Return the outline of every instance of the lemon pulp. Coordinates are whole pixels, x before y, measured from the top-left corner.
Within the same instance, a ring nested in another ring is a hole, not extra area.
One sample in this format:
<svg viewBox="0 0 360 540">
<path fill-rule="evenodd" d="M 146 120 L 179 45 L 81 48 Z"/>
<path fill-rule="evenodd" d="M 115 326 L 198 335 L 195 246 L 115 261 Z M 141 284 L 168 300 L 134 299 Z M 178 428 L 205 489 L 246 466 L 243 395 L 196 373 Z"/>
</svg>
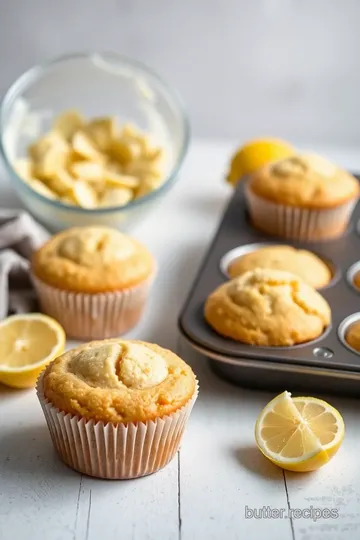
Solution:
<svg viewBox="0 0 360 540">
<path fill-rule="evenodd" d="M 260 451 L 275 464 L 285 469 L 296 471 L 308 471 L 317 469 L 329 461 L 339 448 L 343 440 L 345 429 L 343 420 L 339 412 L 325 401 L 310 397 L 300 397 L 292 398 L 288 391 L 278 396 L 267 405 L 259 415 L 255 429 L 255 438 Z"/>
<path fill-rule="evenodd" d="M 65 334 L 63 329 L 53 318 L 40 314 L 14 315 L 0 322 L 0 382 L 18 388 L 33 387 L 39 374 L 47 363 L 63 352 L 65 344 Z"/>
</svg>

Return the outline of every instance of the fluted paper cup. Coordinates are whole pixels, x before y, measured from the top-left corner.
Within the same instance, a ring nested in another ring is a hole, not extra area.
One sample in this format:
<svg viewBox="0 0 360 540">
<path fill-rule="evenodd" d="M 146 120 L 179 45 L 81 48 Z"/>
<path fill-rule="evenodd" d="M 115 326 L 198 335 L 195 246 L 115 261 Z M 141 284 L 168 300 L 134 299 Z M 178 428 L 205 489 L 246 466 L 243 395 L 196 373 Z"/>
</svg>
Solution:
<svg viewBox="0 0 360 540">
<path fill-rule="evenodd" d="M 83 340 L 89 340 L 102 339 L 120 336 L 136 326 L 142 316 L 150 291 L 154 276 L 139 284 L 130 288 L 119 291 L 93 294 L 67 291 L 49 285 L 33 275 L 32 277 L 34 285 L 42 311 L 57 320 L 63 327 L 68 337 Z"/>
<path fill-rule="evenodd" d="M 295 240 L 308 241 L 330 240 L 338 237 L 342 235 L 348 226 L 351 216 L 357 202 L 357 198 L 346 202 L 333 208 L 325 209 L 304 209 L 275 203 L 267 200 L 254 194 L 248 184 L 245 187 L 245 196 L 252 224 L 257 228 L 271 235 Z"/>
<path fill-rule="evenodd" d="M 50 433 L 55 449 L 64 463 L 79 472 L 91 476 L 106 479 L 131 479 L 152 474 L 166 466 L 176 454 L 188 419 L 198 394 L 198 382 L 194 394 L 182 408 L 172 414 L 146 422 L 119 424 L 97 422 L 79 417 L 59 410 L 45 397 L 43 389 L 43 374 L 38 378 L 37 393 Z"/>
</svg>

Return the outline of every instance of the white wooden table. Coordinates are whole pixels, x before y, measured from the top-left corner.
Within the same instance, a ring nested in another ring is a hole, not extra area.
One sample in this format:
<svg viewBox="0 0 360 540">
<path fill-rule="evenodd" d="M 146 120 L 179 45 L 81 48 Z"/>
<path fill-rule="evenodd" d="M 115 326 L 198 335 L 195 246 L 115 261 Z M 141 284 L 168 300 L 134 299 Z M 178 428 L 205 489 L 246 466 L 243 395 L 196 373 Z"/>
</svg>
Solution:
<svg viewBox="0 0 360 540">
<path fill-rule="evenodd" d="M 200 381 L 200 395 L 193 412 L 178 456 L 162 471 L 149 477 L 132 481 L 102 481 L 79 475 L 62 464 L 54 453 L 46 425 L 34 391 L 12 391 L 0 386 L 0 540 L 20 540 L 37 538 L 43 540 L 213 540 L 253 538 L 284 540 L 358 540 L 360 536 L 360 438 L 359 401 L 333 397 L 329 398 L 344 416 L 347 431 L 344 445 L 334 460 L 317 473 L 300 475 L 285 473 L 266 461 L 254 447 L 254 423 L 260 410 L 273 394 L 238 388 L 218 379 L 209 369 L 206 360 L 193 353 L 179 341 L 176 324 L 178 314 L 230 193 L 222 178 L 232 144 L 198 142 L 194 143 L 178 184 L 148 221 L 139 225 L 133 233 L 146 243 L 158 259 L 160 271 L 144 321 L 129 336 L 152 341 L 176 350 L 192 365 Z M 337 519 L 275 518 L 248 519 L 245 512 L 263 507 L 274 509 L 315 509 L 336 508 L 340 514 Z M 360 169 L 360 153 L 333 151 L 326 152 L 343 164 Z M 0 206 L 18 206 L 18 202 L 2 179 L 0 185 Z"/>
</svg>

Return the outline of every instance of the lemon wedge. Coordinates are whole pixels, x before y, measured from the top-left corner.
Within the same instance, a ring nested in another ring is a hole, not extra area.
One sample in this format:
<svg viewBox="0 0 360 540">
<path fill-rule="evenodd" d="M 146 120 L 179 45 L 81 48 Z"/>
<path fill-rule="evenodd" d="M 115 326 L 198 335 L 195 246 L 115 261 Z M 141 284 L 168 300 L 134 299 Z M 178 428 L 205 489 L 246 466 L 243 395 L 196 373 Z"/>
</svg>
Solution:
<svg viewBox="0 0 360 540">
<path fill-rule="evenodd" d="M 282 140 L 269 138 L 250 141 L 240 148 L 232 157 L 228 173 L 226 179 L 233 187 L 244 176 L 252 173 L 263 166 L 271 162 L 286 158 L 292 155 L 297 151 L 288 143 Z"/>
<path fill-rule="evenodd" d="M 36 313 L 11 316 L 0 322 L 0 382 L 14 388 L 26 388 L 34 386 L 40 373 L 48 363 L 63 352 L 66 339 L 64 330 L 55 320 L 45 315 Z"/>
<path fill-rule="evenodd" d="M 255 428 L 255 435 L 257 446 L 264 455 L 276 465 L 284 469 L 300 472 L 316 470 L 329 461 L 335 454 L 343 441 L 345 430 L 344 422 L 339 412 L 325 401 L 311 397 L 298 397 L 292 398 L 290 393 L 285 391 L 267 404 L 258 417 Z"/>
</svg>

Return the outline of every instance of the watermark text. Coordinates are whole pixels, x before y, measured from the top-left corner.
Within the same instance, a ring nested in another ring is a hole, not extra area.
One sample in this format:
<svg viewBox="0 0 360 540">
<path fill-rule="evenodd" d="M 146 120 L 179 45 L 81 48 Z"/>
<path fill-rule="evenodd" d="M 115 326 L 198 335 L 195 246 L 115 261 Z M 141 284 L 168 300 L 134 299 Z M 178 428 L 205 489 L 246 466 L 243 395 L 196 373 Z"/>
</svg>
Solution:
<svg viewBox="0 0 360 540">
<path fill-rule="evenodd" d="M 311 506 L 307 508 L 299 509 L 301 508 L 276 508 L 269 506 L 264 506 L 256 508 L 251 508 L 245 505 L 245 519 L 308 519 L 315 522 L 321 519 L 337 519 L 339 516 L 339 511 L 334 508 L 318 508 Z"/>
</svg>

